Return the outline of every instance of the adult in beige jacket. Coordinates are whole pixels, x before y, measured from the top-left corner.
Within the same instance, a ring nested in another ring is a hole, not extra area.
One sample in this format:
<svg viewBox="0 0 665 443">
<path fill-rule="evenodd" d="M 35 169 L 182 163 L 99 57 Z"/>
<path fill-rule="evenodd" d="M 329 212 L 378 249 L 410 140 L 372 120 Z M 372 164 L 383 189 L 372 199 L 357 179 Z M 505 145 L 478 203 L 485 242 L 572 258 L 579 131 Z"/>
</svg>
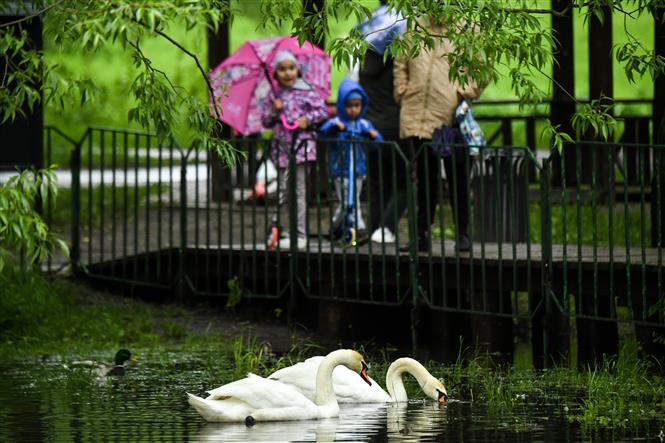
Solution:
<svg viewBox="0 0 665 443">
<path fill-rule="evenodd" d="M 462 98 L 471 101 L 477 99 L 480 93 L 477 83 L 470 78 L 465 88 L 449 79 L 449 69 L 448 54 L 454 53 L 455 49 L 453 43 L 446 39 L 435 39 L 434 47 L 430 49 L 423 46 L 418 56 L 412 58 L 402 55 L 394 61 L 394 93 L 396 102 L 401 105 L 400 116 L 400 138 L 407 140 L 416 155 L 417 192 L 418 249 L 422 251 L 429 249 L 429 229 L 433 222 L 438 201 L 439 158 L 435 152 L 428 147 L 422 147 L 423 143 L 431 140 L 434 130 L 445 125 L 450 128 L 454 143 L 464 143 L 454 121 L 454 111 Z M 467 185 L 468 175 L 465 147 L 457 147 L 453 156 L 444 156 L 444 166 L 449 185 L 451 204 L 457 228 L 456 247 L 458 251 L 467 251 L 471 246 L 467 235 L 468 219 L 468 200 Z M 426 17 L 422 17 L 418 22 L 433 35 L 442 35 L 443 26 Z"/>
</svg>

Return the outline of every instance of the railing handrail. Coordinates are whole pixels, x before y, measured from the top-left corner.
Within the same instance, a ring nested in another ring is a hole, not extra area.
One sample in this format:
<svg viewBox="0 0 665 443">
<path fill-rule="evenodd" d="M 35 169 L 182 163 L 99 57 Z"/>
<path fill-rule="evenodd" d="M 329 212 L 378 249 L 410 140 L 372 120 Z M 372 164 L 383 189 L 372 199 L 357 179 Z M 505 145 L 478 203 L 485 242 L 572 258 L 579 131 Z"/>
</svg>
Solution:
<svg viewBox="0 0 665 443">
<path fill-rule="evenodd" d="M 144 142 L 142 136 L 155 137 L 153 132 L 92 125 L 75 145 L 72 160 L 72 264 L 76 270 L 101 274 L 103 269 L 122 268 L 123 278 L 138 284 L 159 284 L 203 294 L 226 293 L 198 277 L 215 269 L 223 277 L 237 272 L 253 289 L 266 281 L 263 294 L 279 298 L 290 289 L 292 300 L 301 292 L 320 298 L 329 297 L 320 286 L 323 277 L 339 281 L 327 289 L 350 288 L 359 300 L 366 296 L 355 275 L 368 274 L 370 283 L 391 279 L 388 289 L 372 289 L 366 298 L 373 303 L 425 305 L 432 309 L 510 316 L 510 303 L 491 307 L 493 294 L 506 294 L 510 291 L 541 292 L 546 296 L 528 307 L 528 316 L 534 316 L 540 305 L 550 313 L 570 314 L 568 292 L 578 297 L 574 271 L 585 269 L 595 266 L 622 269 L 634 280 L 652 278 L 662 261 L 646 235 L 662 222 L 644 218 L 659 195 L 660 182 L 645 177 L 657 177 L 663 145 L 577 140 L 570 144 L 577 156 L 572 163 L 554 151 L 536 153 L 527 145 L 500 144 L 480 147 L 478 156 L 453 149 L 452 162 L 461 157 L 466 169 L 452 169 L 440 157 L 436 172 L 420 172 L 421 159 L 403 144 L 393 141 L 354 140 L 318 137 L 319 158 L 305 169 L 307 183 L 301 186 L 309 200 L 309 247 L 300 255 L 295 241 L 281 251 L 269 252 L 264 237 L 277 201 L 265 182 L 264 200 L 256 203 L 259 157 L 268 155 L 270 139 L 238 139 L 235 146 L 249 154 L 236 165 L 213 175 L 214 154 L 198 155 L 185 163 L 178 145 Z M 352 192 L 338 191 L 339 175 L 319 176 L 328 172 L 326 144 L 351 142 L 368 149 L 351 148 L 352 155 L 375 152 L 390 155 L 391 167 L 405 177 L 397 179 L 396 171 L 366 172 L 357 189 L 364 185 L 365 195 L 347 203 L 355 217 L 372 215 L 370 189 L 405 191 L 408 219 L 397 216 L 396 244 L 408 246 L 408 253 L 395 247 L 341 244 L 332 227 L 334 211 Z M 436 193 L 436 203 L 423 203 L 437 214 L 429 226 L 430 245 L 426 256 L 418 241 L 423 232 L 416 211 L 417 184 L 429 181 L 436 181 L 438 188 L 427 187 L 425 192 Z M 462 223 L 452 207 L 461 172 L 471 200 L 464 203 L 467 219 Z M 594 166 L 596 160 L 628 159 L 608 176 L 595 169 L 582 172 L 581 163 Z M 295 239 L 299 234 L 294 207 L 288 207 L 290 225 L 277 225 Z M 142 252 L 169 251 L 161 268 L 158 256 L 137 266 Z M 213 183 L 223 183 L 231 191 L 216 203 L 211 197 Z M 144 163 L 129 157 L 147 147 L 161 150 Z M 467 255 L 450 249 L 465 234 L 473 245 Z M 133 239 L 134 247 L 122 251 L 116 256 L 116 237 Z M 483 294 L 482 305 L 464 299 L 464 290 L 472 294 L 474 290 Z M 89 177 L 94 168 L 109 174 L 94 186 Z M 289 182 L 280 186 L 295 200 L 294 173 Z M 428 150 L 430 166 L 436 160 L 426 142 L 417 144 L 418 153 Z M 606 285 L 599 271 L 594 274 L 594 286 Z M 198 253 L 202 264 L 187 264 L 187 260 Z M 70 142 L 75 141 L 56 128 L 48 128 Z M 589 215 L 604 217 L 604 211 L 611 211 L 603 221 L 589 220 Z M 594 148 L 593 163 L 584 147 Z M 648 316 L 642 312 L 634 321 L 645 321 Z M 114 261 L 119 257 L 132 257 L 131 262 Z M 457 232 L 458 222 L 470 229 Z M 444 168 L 449 183 L 440 181 Z M 292 266 L 286 283 L 285 266 Z M 610 258 L 597 259 L 598 250 Z M 316 236 L 320 248 L 311 247 Z M 99 142 L 101 150 L 88 148 Z M 593 293 L 585 287 L 587 299 Z M 288 146 L 291 154 L 298 146 Z M 169 275 L 160 279 L 159 271 Z"/>
</svg>

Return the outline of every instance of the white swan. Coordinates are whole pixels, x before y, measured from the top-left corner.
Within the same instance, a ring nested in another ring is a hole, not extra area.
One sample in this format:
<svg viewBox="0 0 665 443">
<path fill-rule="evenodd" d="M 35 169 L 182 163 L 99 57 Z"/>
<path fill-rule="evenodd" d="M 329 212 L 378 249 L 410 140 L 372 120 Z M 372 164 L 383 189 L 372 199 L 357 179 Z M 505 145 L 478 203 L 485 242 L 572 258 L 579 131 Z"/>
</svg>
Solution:
<svg viewBox="0 0 665 443">
<path fill-rule="evenodd" d="M 372 384 L 368 386 L 356 379 L 353 373 L 344 367 L 337 367 L 333 373 L 333 382 L 335 395 L 340 403 L 372 403 L 405 402 L 409 400 L 402 379 L 403 373 L 409 373 L 415 377 L 423 391 L 427 396 L 443 404 L 447 403 L 448 395 L 443 383 L 431 375 L 427 369 L 417 361 L 411 358 L 399 358 L 390 365 L 386 374 L 386 381 L 387 393 L 375 382 L 370 378 Z M 318 366 L 323 361 L 323 357 L 317 356 L 275 372 L 267 378 L 292 386 L 308 398 L 312 399 L 315 395 L 315 380 L 312 375 Z"/>
<path fill-rule="evenodd" d="M 202 417 L 211 422 L 236 422 L 243 421 L 250 426 L 256 421 L 280 421 L 314 419 L 334 417 L 339 416 L 339 406 L 333 392 L 332 373 L 336 366 L 343 365 L 360 375 L 367 384 L 371 383 L 366 373 L 368 367 L 360 354 L 355 351 L 342 349 L 331 352 L 323 360 L 317 368 L 312 368 L 312 375 L 316 381 L 316 393 L 313 401 L 309 399 L 292 387 L 273 380 L 250 374 L 245 378 L 208 391 L 210 395 L 204 399 L 188 393 L 188 401 Z"/>
</svg>

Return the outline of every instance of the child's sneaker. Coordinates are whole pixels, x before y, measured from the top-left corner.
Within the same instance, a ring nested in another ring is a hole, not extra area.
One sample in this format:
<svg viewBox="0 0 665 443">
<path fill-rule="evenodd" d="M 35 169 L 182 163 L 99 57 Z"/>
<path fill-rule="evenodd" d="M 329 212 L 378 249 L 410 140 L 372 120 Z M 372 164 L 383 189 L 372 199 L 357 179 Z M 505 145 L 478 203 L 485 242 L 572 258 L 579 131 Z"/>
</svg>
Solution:
<svg viewBox="0 0 665 443">
<path fill-rule="evenodd" d="M 396 239 L 393 233 L 386 227 L 382 227 L 384 228 L 379 228 L 374 231 L 371 236 L 370 240 L 377 243 L 395 243 Z"/>
<path fill-rule="evenodd" d="M 285 250 L 289 250 L 291 247 L 291 239 L 288 237 L 284 237 L 279 240 L 279 248 Z M 297 249 L 302 250 L 307 248 L 307 238 L 303 237 L 297 237 L 297 246 L 296 244 Z"/>
<path fill-rule="evenodd" d="M 280 241 L 281 229 L 277 223 L 273 223 L 269 230 L 266 241 L 266 248 L 269 250 L 275 249 Z"/>
<path fill-rule="evenodd" d="M 339 223 L 339 224 L 332 229 L 331 229 L 329 233 L 329 237 L 330 241 L 335 242 L 341 240 L 341 239 L 343 235 L 343 230 L 342 223 Z"/>
</svg>

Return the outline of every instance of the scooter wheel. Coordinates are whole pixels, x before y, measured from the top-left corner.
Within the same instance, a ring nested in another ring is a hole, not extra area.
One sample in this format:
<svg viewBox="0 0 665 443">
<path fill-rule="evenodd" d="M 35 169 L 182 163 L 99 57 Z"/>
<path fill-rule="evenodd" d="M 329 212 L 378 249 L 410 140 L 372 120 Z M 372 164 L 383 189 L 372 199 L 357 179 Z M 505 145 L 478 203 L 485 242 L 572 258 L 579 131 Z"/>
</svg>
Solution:
<svg viewBox="0 0 665 443">
<path fill-rule="evenodd" d="M 356 246 L 357 244 L 357 234 L 355 228 L 350 228 L 347 232 L 347 245 L 352 246 Z"/>
</svg>

